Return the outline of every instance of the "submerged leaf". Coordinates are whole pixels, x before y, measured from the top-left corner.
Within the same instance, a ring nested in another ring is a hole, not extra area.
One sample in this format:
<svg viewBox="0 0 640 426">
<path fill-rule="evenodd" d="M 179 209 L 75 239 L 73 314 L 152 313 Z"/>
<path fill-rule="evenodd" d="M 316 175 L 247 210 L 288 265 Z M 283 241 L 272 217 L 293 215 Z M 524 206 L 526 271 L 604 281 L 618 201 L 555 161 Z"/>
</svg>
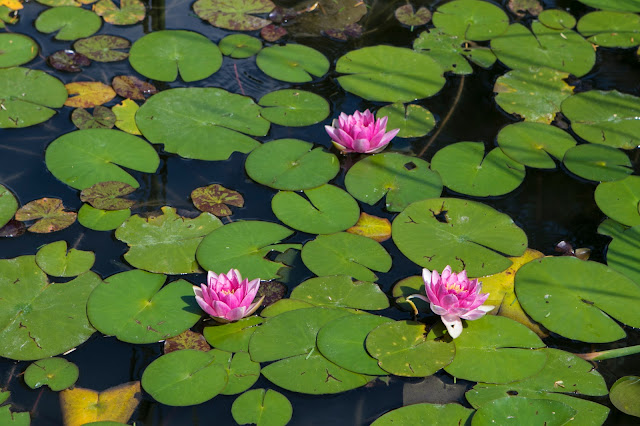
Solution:
<svg viewBox="0 0 640 426">
<path fill-rule="evenodd" d="M 232 1 L 220 0 L 198 0 L 193 4 L 193 8 L 196 14 L 202 19 L 208 21 L 212 25 L 221 28 L 238 31 L 249 31 L 261 29 L 271 22 L 253 15 L 268 13 L 276 6 L 269 0 L 236 0 Z"/>
<path fill-rule="evenodd" d="M 431 13 L 426 7 L 422 6 L 415 12 L 413 5 L 407 4 L 399 7 L 395 10 L 394 14 L 397 20 L 401 23 L 407 26 L 413 27 L 427 24 L 431 19 Z"/>
<path fill-rule="evenodd" d="M 135 76 L 121 75 L 123 76 L 116 76 L 112 81 L 112 87 L 118 95 L 126 99 L 140 100 L 144 100 L 148 97 L 157 93 L 156 87 L 150 83 L 144 81 Z"/>
<path fill-rule="evenodd" d="M 146 12 L 145 4 L 139 0 L 120 0 L 120 8 L 117 7 L 112 0 L 99 0 L 93 7 L 94 12 L 99 16 L 102 16 L 105 22 L 115 25 L 132 25 L 144 19 Z"/>
</svg>

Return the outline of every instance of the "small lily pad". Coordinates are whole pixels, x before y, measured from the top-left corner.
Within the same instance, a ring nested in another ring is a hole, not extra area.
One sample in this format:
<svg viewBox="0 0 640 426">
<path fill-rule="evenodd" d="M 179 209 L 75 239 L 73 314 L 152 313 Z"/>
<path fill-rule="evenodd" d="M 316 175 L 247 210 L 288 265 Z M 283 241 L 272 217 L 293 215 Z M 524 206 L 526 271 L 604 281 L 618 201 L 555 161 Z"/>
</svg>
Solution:
<svg viewBox="0 0 640 426">
<path fill-rule="evenodd" d="M 94 108 L 93 115 L 83 108 L 76 108 L 72 113 L 71 117 L 72 121 L 80 130 L 98 128 L 110 129 L 115 125 L 116 117 L 114 113 L 109 108 L 99 105 Z"/>
<path fill-rule="evenodd" d="M 409 295 L 420 294 L 426 298 L 425 284 L 422 276 L 416 276 L 418 275 L 405 278 L 397 282 L 392 289 L 392 295 L 396 298 L 395 303 L 402 311 L 413 311 L 415 307 L 420 312 L 430 312 L 429 302 L 416 298 L 411 298 L 411 304 L 408 303 L 407 298 Z"/>
<path fill-rule="evenodd" d="M 0 228 L 6 225 L 14 216 L 18 208 L 18 203 L 16 199 L 12 193 L 7 188 L 0 184 Z"/>
<path fill-rule="evenodd" d="M 74 44 L 74 49 L 78 52 L 95 61 L 102 62 L 112 62 L 124 60 L 130 55 L 123 50 L 129 49 L 131 43 L 126 39 L 112 35 L 98 35 L 78 40 Z"/>
<path fill-rule="evenodd" d="M 519 17 L 524 17 L 528 13 L 533 16 L 538 16 L 543 10 L 543 6 L 541 5 L 539 0 L 509 0 L 508 6 L 510 10 L 514 13 Z"/>
<path fill-rule="evenodd" d="M 362 212 L 356 224 L 346 230 L 346 232 L 367 237 L 379 242 L 387 241 L 391 237 L 391 223 L 388 219 L 370 215 L 366 213 Z"/>
<path fill-rule="evenodd" d="M 202 19 L 208 21 L 212 25 L 221 28 L 238 31 L 249 31 L 261 29 L 272 22 L 253 15 L 259 14 L 263 14 L 271 12 L 275 6 L 270 0 L 235 0 L 231 2 L 223 0 L 197 0 L 193 6 L 194 12 Z"/>
<path fill-rule="evenodd" d="M 270 42 L 274 42 L 280 39 L 288 34 L 288 31 L 282 26 L 278 26 L 270 24 L 261 29 L 260 34 L 262 38 L 266 41 Z"/>
<path fill-rule="evenodd" d="M 380 310 L 389 307 L 388 298 L 375 283 L 369 282 L 357 281 L 353 282 L 350 276 L 342 275 L 337 275 L 335 276 L 324 276 L 308 279 L 295 287 L 290 296 L 291 299 L 298 299 L 315 305 L 341 307 L 365 310 Z"/>
<path fill-rule="evenodd" d="M 415 12 L 413 5 L 407 4 L 397 8 L 394 13 L 397 20 L 404 25 L 412 27 L 424 25 L 428 23 L 431 19 L 431 12 L 425 7 L 421 7 Z"/>
<path fill-rule="evenodd" d="M 538 19 L 542 24 L 550 28 L 560 30 L 567 29 L 571 29 L 575 27 L 576 23 L 576 18 L 568 12 L 564 10 L 560 9 L 550 9 L 542 11 L 539 15 Z"/>
<path fill-rule="evenodd" d="M 53 357 L 34 362 L 25 370 L 24 377 L 25 383 L 34 390 L 46 384 L 54 392 L 60 391 L 70 387 L 77 381 L 79 374 L 79 370 L 76 365 L 62 358 Z"/>
<path fill-rule="evenodd" d="M 131 216 L 131 210 L 127 208 L 127 209 L 111 211 L 97 209 L 88 204 L 83 204 L 83 205 L 78 212 L 78 222 L 83 226 L 90 229 L 101 231 L 106 231 L 116 229 L 126 220 Z"/>
<path fill-rule="evenodd" d="M 329 61 L 322 53 L 310 47 L 299 44 L 287 44 L 285 45 L 276 45 L 264 48 L 258 54 L 256 58 L 256 63 L 259 69 L 269 76 L 276 79 L 293 83 L 299 83 L 312 81 L 314 77 L 322 77 L 329 71 Z"/>
<path fill-rule="evenodd" d="M 127 75 L 123 75 L 121 76 L 116 76 L 112 81 L 112 87 L 118 95 L 126 99 L 140 100 L 144 100 L 148 97 L 157 93 L 156 87 L 150 83 L 144 81 L 135 76 Z"/>
<path fill-rule="evenodd" d="M 583 178 L 595 181 L 614 181 L 623 179 L 633 172 L 632 164 L 627 154 L 618 149 L 604 145 L 590 144 L 581 144 L 570 149 L 564 154 L 563 162 L 569 171 Z"/>
<path fill-rule="evenodd" d="M 100 0 L 92 7 L 95 13 L 103 18 L 105 22 L 115 25 L 132 25 L 144 19 L 146 12 L 145 4 L 139 0 L 120 0 L 120 8 L 118 8 L 112 0 Z"/>
<path fill-rule="evenodd" d="M 6 68 L 24 64 L 30 61 L 37 56 L 39 49 L 38 44 L 31 38 L 25 35 L 14 33 L 4 33 L 0 35 L 0 68 Z"/>
<path fill-rule="evenodd" d="M 575 146 L 576 142 L 570 134 L 554 126 L 542 123 L 520 122 L 505 126 L 498 134 L 497 139 L 498 145 L 506 155 L 519 163 L 529 167 L 548 169 L 556 169 L 555 159 L 562 160 L 567 150 Z"/>
<path fill-rule="evenodd" d="M 640 177 L 632 175 L 621 180 L 610 182 L 603 182 L 599 184 L 595 191 L 595 201 L 602 212 L 612 219 L 626 226 L 633 226 L 640 225 L 640 215 L 639 211 L 640 195 Z"/>
<path fill-rule="evenodd" d="M 83 67 L 89 66 L 91 64 L 91 60 L 84 55 L 73 51 L 74 50 L 62 50 L 54 53 L 47 58 L 47 63 L 52 67 L 60 71 L 73 72 L 81 72 Z"/>
<path fill-rule="evenodd" d="M 419 105 L 415 105 L 411 104 L 405 105 L 401 103 L 396 103 L 380 108 L 377 112 L 375 117 L 379 119 L 386 116 L 388 118 L 387 129 L 392 129 L 399 128 L 400 130 L 396 137 L 407 138 L 420 137 L 426 135 L 434 128 L 436 123 L 433 114 L 427 109 Z"/>
<path fill-rule="evenodd" d="M 264 118 L 275 124 L 293 127 L 300 127 L 315 124 L 322 121 L 328 117 L 330 111 L 328 102 L 322 97 L 311 92 L 300 90 L 285 89 L 272 92 L 267 94 L 260 99 L 258 104 L 262 106 L 260 113 Z"/>
<path fill-rule="evenodd" d="M 241 59 L 248 58 L 258 53 L 262 48 L 262 42 L 257 38 L 244 34 L 232 34 L 223 38 L 220 42 L 218 46 L 223 54 L 231 57 L 235 59 Z"/>
<path fill-rule="evenodd" d="M 244 199 L 241 194 L 236 191 L 225 188 L 218 184 L 213 184 L 207 186 L 194 189 L 191 193 L 191 197 L 192 201 L 198 210 L 211 213 L 218 217 L 231 215 L 233 211 L 227 206 L 244 207 Z"/>
<path fill-rule="evenodd" d="M 611 388 L 610 395 L 610 399 L 616 408 L 625 413 L 636 417 L 640 417 L 640 407 L 639 403 L 640 399 L 640 377 L 634 376 L 624 376 L 616 381 Z"/>
<path fill-rule="evenodd" d="M 45 10 L 38 17 L 34 23 L 37 30 L 44 33 L 50 33 L 57 32 L 54 39 L 61 40 L 75 40 L 80 38 L 89 37 L 99 30 L 102 24 L 102 20 L 93 12 L 82 8 L 71 6 L 60 6 Z"/>
<path fill-rule="evenodd" d="M 232 415 L 237 424 L 241 425 L 250 424 L 255 424 L 258 426 L 284 426 L 290 421 L 293 411 L 292 405 L 285 396 L 271 389 L 254 389 L 244 393 L 235 400 L 231 408 Z"/>
<path fill-rule="evenodd" d="M 628 13 L 605 11 L 595 11 L 582 16 L 579 21 L 577 28 L 579 32 L 588 38 L 588 41 L 598 46 L 627 48 L 640 45 L 640 16 L 634 13 Z"/>
<path fill-rule="evenodd" d="M 68 250 L 66 241 L 58 241 L 56 242 L 47 244 L 38 250 L 35 260 L 38 265 L 43 271 L 49 275 L 57 277 L 74 277 L 90 270 L 95 261 L 95 257 L 94 252 L 78 250 L 73 248 Z"/>
<path fill-rule="evenodd" d="M 91 108 L 108 102 L 114 98 L 116 94 L 110 86 L 100 82 L 82 81 L 84 82 L 74 82 L 66 84 L 65 86 L 70 97 L 63 103 L 67 106 L 78 108 Z"/>
<path fill-rule="evenodd" d="M 62 200 L 54 198 L 44 198 L 32 201 L 23 206 L 16 212 L 15 217 L 17 221 L 29 221 L 36 220 L 36 222 L 27 229 L 31 232 L 38 233 L 46 233 L 55 232 L 66 228 L 70 226 L 75 222 L 77 213 L 65 211 Z"/>
<path fill-rule="evenodd" d="M 251 360 L 250 355 L 246 352 L 238 352 L 233 355 L 233 357 L 226 367 L 228 378 L 228 383 L 220 394 L 227 395 L 232 395 L 242 393 L 246 391 L 254 385 L 260 376 L 260 364 Z"/>
<path fill-rule="evenodd" d="M 110 210 L 120 210 L 130 208 L 135 204 L 135 200 L 124 199 L 119 197 L 135 192 L 135 188 L 125 183 L 116 181 L 106 181 L 97 183 L 90 187 L 82 190 L 80 194 L 81 201 L 91 204 L 95 209 Z"/>
<path fill-rule="evenodd" d="M 448 34 L 454 35 L 468 40 L 481 41 L 489 40 L 504 33 L 509 24 L 509 19 L 504 11 L 495 5 L 489 2 L 474 0 L 456 0 L 439 7 L 433 15 L 433 24 L 439 29 Z"/>
<path fill-rule="evenodd" d="M 119 129 L 133 135 L 142 135 L 136 124 L 135 120 L 135 116 L 139 108 L 138 104 L 134 101 L 130 99 L 125 99 L 120 104 L 112 106 L 112 110 L 116 117 L 115 126 Z"/>
</svg>

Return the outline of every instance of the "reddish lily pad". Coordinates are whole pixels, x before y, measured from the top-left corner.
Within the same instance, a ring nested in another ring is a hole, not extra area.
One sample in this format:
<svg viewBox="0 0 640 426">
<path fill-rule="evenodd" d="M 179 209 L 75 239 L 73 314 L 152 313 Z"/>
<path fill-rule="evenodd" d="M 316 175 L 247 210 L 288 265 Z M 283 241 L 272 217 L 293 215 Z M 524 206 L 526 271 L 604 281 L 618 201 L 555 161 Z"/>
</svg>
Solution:
<svg viewBox="0 0 640 426">
<path fill-rule="evenodd" d="M 47 58 L 47 63 L 52 67 L 58 70 L 69 72 L 78 72 L 82 71 L 82 67 L 91 65 L 91 60 L 83 54 L 70 50 L 62 50 L 54 53 Z"/>
<path fill-rule="evenodd" d="M 270 24 L 261 29 L 260 34 L 263 39 L 269 42 L 275 42 L 283 37 L 288 34 L 287 30 L 283 27 Z"/>
<path fill-rule="evenodd" d="M 4 225 L 0 230 L 0 237 L 6 238 L 11 237 L 17 237 L 23 235 L 26 231 L 26 226 L 22 222 L 12 219 Z"/>
<path fill-rule="evenodd" d="M 120 0 L 120 8 L 117 7 L 112 0 L 100 0 L 93 8 L 94 12 L 99 16 L 102 16 L 105 22 L 115 25 L 132 25 L 144 19 L 146 12 L 145 5 L 139 0 Z"/>
<path fill-rule="evenodd" d="M 116 121 L 116 116 L 109 108 L 99 105 L 94 108 L 93 115 L 83 108 L 78 108 L 73 111 L 71 117 L 73 123 L 80 129 L 105 128 L 109 129 L 113 127 Z"/>
<path fill-rule="evenodd" d="M 164 354 L 184 349 L 192 349 L 205 352 L 209 351 L 211 347 L 203 335 L 189 330 L 187 330 L 176 336 L 165 340 L 163 350 Z"/>
<path fill-rule="evenodd" d="M 268 13 L 276 6 L 269 0 L 199 0 L 194 3 L 193 8 L 196 14 L 202 19 L 207 21 L 212 25 L 221 28 L 239 31 L 249 31 L 261 29 L 272 22 L 253 15 Z"/>
<path fill-rule="evenodd" d="M 123 98 L 135 100 L 144 100 L 148 97 L 158 92 L 157 88 L 152 84 L 144 81 L 135 76 L 130 76 L 124 75 L 122 76 L 116 76 L 112 81 L 112 86 L 116 93 Z"/>
<path fill-rule="evenodd" d="M 412 27 L 424 25 L 428 23 L 431 19 L 431 12 L 425 7 L 421 7 L 415 12 L 413 5 L 407 4 L 397 8 L 395 11 L 395 16 L 398 21 L 403 24 Z"/>
<path fill-rule="evenodd" d="M 98 35 L 91 37 L 82 39 L 75 42 L 74 45 L 75 50 L 81 53 L 91 59 L 100 62 L 112 62 L 124 60 L 129 56 L 129 54 L 119 50 L 128 49 L 130 46 L 130 42 L 126 39 L 111 35 Z"/>
<path fill-rule="evenodd" d="M 200 211 L 212 213 L 216 216 L 230 216 L 232 212 L 228 205 L 239 207 L 243 207 L 244 200 L 241 194 L 236 191 L 225 188 L 218 184 L 215 184 L 204 187 L 197 188 L 191 192 L 191 198 L 194 204 Z"/>
<path fill-rule="evenodd" d="M 91 204 L 94 208 L 109 211 L 126 209 L 131 207 L 135 204 L 134 200 L 123 199 L 118 197 L 130 194 L 135 191 L 134 187 L 126 183 L 117 181 L 108 181 L 104 182 L 99 182 L 88 188 L 82 189 L 80 196 L 81 201 Z"/>
<path fill-rule="evenodd" d="M 79 108 L 91 108 L 108 102 L 116 96 L 116 94 L 111 87 L 99 82 L 86 82 L 75 82 L 66 84 L 65 86 L 70 97 L 65 101 L 64 105 Z"/>
<path fill-rule="evenodd" d="M 20 208 L 16 213 L 15 218 L 20 221 L 27 221 L 36 220 L 37 222 L 30 226 L 28 230 L 35 233 L 48 233 L 58 231 L 66 228 L 75 222 L 77 213 L 64 211 L 63 201 L 55 198 L 45 198 L 47 197 L 32 201 Z"/>
</svg>

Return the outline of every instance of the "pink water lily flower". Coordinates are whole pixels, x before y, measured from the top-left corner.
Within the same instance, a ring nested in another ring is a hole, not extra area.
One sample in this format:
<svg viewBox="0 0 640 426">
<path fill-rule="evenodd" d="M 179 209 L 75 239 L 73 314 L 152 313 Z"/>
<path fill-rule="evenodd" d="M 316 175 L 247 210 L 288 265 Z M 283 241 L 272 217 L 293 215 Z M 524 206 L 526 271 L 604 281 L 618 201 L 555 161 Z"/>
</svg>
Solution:
<svg viewBox="0 0 640 426">
<path fill-rule="evenodd" d="M 452 339 L 458 337 L 463 330 L 461 319 L 470 320 L 478 319 L 494 308 L 494 306 L 483 304 L 489 296 L 489 293 L 480 293 L 482 285 L 477 279 L 469 280 L 465 270 L 457 274 L 452 272 L 451 267 L 447 266 L 443 271 L 441 277 L 436 270 L 431 272 L 424 267 L 422 275 L 427 296 L 415 295 L 409 296 L 419 298 L 429 303 L 432 311 L 440 316 Z"/>
<path fill-rule="evenodd" d="M 400 129 L 396 129 L 386 132 L 387 118 L 386 116 L 376 120 L 373 114 L 367 109 L 362 113 L 357 111 L 352 115 L 348 115 L 342 112 L 337 120 L 333 120 L 332 126 L 325 126 L 326 131 L 332 139 L 334 146 L 343 153 L 374 153 L 382 151 L 391 140 L 396 136 Z"/>
<path fill-rule="evenodd" d="M 264 296 L 254 303 L 253 302 L 260 285 L 260 279 L 255 279 L 251 281 L 247 279 L 243 280 L 238 270 L 232 269 L 226 274 L 222 274 L 218 275 L 211 271 L 208 272 L 207 280 L 207 284 L 201 284 L 201 287 L 194 286 L 195 297 L 198 304 L 204 311 L 216 320 L 222 322 L 226 322 L 235 321 L 252 314 L 257 309 L 264 299 Z"/>
</svg>

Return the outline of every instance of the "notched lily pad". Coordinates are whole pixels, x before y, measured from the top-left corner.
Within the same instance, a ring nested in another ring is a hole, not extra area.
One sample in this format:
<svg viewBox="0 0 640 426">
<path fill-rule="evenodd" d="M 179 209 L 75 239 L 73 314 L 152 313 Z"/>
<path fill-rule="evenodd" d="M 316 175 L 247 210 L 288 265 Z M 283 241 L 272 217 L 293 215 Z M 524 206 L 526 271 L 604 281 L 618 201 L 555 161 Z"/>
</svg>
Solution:
<svg viewBox="0 0 640 426">
<path fill-rule="evenodd" d="M 244 34 L 232 34 L 223 38 L 220 42 L 218 46 L 223 54 L 231 57 L 235 59 L 241 59 L 248 58 L 258 53 L 262 48 L 262 42 L 257 38 Z"/>
<path fill-rule="evenodd" d="M 112 110 L 101 105 L 99 105 L 94 108 L 93 115 L 83 108 L 78 108 L 73 111 L 71 117 L 72 121 L 80 130 L 96 128 L 102 128 L 109 129 L 115 126 L 116 117 Z"/>
<path fill-rule="evenodd" d="M 112 110 L 116 117 L 115 126 L 119 129 L 130 134 L 137 135 L 142 135 L 136 124 L 135 120 L 135 116 L 139 108 L 138 104 L 134 101 L 130 99 L 125 99 L 120 104 L 112 106 Z"/>
<path fill-rule="evenodd" d="M 55 357 L 41 360 L 34 362 L 25 370 L 24 377 L 25 383 L 34 390 L 46 384 L 54 392 L 60 391 L 70 387 L 75 383 L 79 375 L 79 370 L 76 365 L 62 358 Z"/>
<path fill-rule="evenodd" d="M 139 381 L 125 383 L 107 389 L 100 392 L 89 389 L 77 387 L 60 392 L 60 403 L 65 425 L 83 425 L 116 426 L 127 423 L 142 399 L 142 394 Z"/>
<path fill-rule="evenodd" d="M 379 242 L 387 241 L 391 236 L 391 224 L 388 219 L 370 215 L 366 213 L 362 212 L 356 224 L 350 228 L 346 229 L 346 232 L 367 237 Z"/>
<path fill-rule="evenodd" d="M 140 100 L 144 100 L 148 97 L 158 92 L 157 88 L 152 84 L 144 81 L 135 76 L 127 75 L 114 77 L 111 84 L 116 93 L 120 96 L 126 99 Z"/>
<path fill-rule="evenodd" d="M 561 161 L 567 151 L 576 145 L 574 138 L 568 133 L 555 126 L 542 123 L 520 122 L 510 124 L 501 129 L 497 137 L 497 141 L 500 148 L 506 155 L 521 164 L 526 166 L 547 169 L 553 169 L 557 167 L 554 158 Z"/>
<path fill-rule="evenodd" d="M 194 189 L 191 193 L 191 197 L 192 201 L 198 210 L 211 213 L 218 217 L 223 216 L 230 216 L 232 212 L 228 205 L 239 207 L 244 207 L 244 199 L 239 192 L 225 188 L 218 184 L 213 184 L 205 187 L 201 187 Z"/>
<path fill-rule="evenodd" d="M 91 204 L 95 209 L 110 210 L 120 210 L 132 207 L 135 203 L 135 200 L 124 199 L 119 197 L 127 195 L 135 191 L 135 188 L 130 185 L 123 182 L 114 181 L 98 182 L 90 187 L 82 190 L 80 194 L 81 201 Z"/>
<path fill-rule="evenodd" d="M 422 6 L 416 12 L 412 4 L 407 4 L 397 8 L 394 13 L 397 20 L 404 25 L 412 27 L 418 26 L 425 25 L 431 20 L 431 13 L 426 7 Z"/>
<path fill-rule="evenodd" d="M 58 231 L 67 228 L 75 222 L 77 214 L 74 212 L 65 211 L 62 200 L 54 198 L 42 198 L 28 203 L 20 208 L 15 215 L 15 219 L 23 222 L 35 220 L 37 221 L 29 227 L 28 231 L 36 233 L 48 233 Z"/>
<path fill-rule="evenodd" d="M 111 211 L 96 209 L 88 204 L 83 204 L 78 213 L 78 220 L 81 225 L 87 228 L 100 231 L 106 231 L 116 229 L 127 219 L 131 216 L 131 210 L 127 209 Z"/>
<path fill-rule="evenodd" d="M 75 41 L 73 46 L 76 51 L 95 61 L 102 62 L 113 62 L 126 59 L 130 54 L 121 50 L 130 48 L 130 42 L 126 39 L 112 35 L 99 35 Z"/>
<path fill-rule="evenodd" d="M 81 38 L 90 36 L 99 30 L 102 24 L 101 19 L 93 12 L 82 8 L 71 6 L 62 6 L 44 10 L 38 17 L 34 23 L 37 30 L 44 33 L 48 33 L 57 32 L 54 39 L 61 40 L 75 40 Z"/>
<path fill-rule="evenodd" d="M 272 123 L 292 127 L 312 125 L 324 120 L 328 117 L 330 110 L 328 102 L 322 97 L 311 92 L 299 90 L 284 89 L 269 93 L 261 98 L 257 103 L 263 107 L 259 113 Z"/>
<path fill-rule="evenodd" d="M 271 42 L 275 42 L 283 37 L 288 34 L 287 30 L 283 27 L 270 24 L 261 29 L 260 34 L 262 38 L 266 41 Z"/>
<path fill-rule="evenodd" d="M 538 20 L 544 25 L 550 28 L 560 30 L 567 29 L 571 29 L 575 27 L 576 23 L 576 18 L 568 12 L 564 10 L 558 9 L 550 9 L 541 12 L 538 17 Z"/>
<path fill-rule="evenodd" d="M 618 149 L 604 145 L 594 144 L 581 144 L 570 149 L 564 155 L 563 162 L 569 171 L 583 178 L 595 181 L 614 181 L 623 179 L 634 172 L 631 161 L 626 153 Z"/>
<path fill-rule="evenodd" d="M 234 401 L 231 409 L 232 415 L 237 424 L 241 425 L 250 424 L 255 424 L 259 426 L 283 426 L 289 423 L 292 416 L 293 409 L 291 404 L 285 396 L 271 389 L 254 389 L 244 393 Z"/>
<path fill-rule="evenodd" d="M 323 276 L 309 279 L 303 282 L 294 288 L 290 296 L 291 299 L 298 299 L 314 305 L 341 307 L 365 310 L 379 310 L 387 308 L 389 305 L 388 299 L 376 283 L 361 281 L 352 281 L 351 276 L 341 275 L 335 276 Z"/>
<path fill-rule="evenodd" d="M 118 8 L 112 0 L 100 0 L 92 7 L 95 13 L 103 18 L 105 22 L 115 25 L 132 25 L 144 19 L 146 12 L 145 4 L 139 0 L 120 0 L 120 8 Z"/>
<path fill-rule="evenodd" d="M 68 250 L 66 241 L 58 241 L 46 245 L 40 248 L 36 254 L 36 262 L 41 269 L 49 275 L 57 277 L 74 277 L 90 270 L 95 261 L 95 256 L 93 252 L 89 251 L 78 250 L 74 248 Z"/>
<path fill-rule="evenodd" d="M 588 38 L 588 41 L 598 46 L 628 48 L 640 45 L 640 16 L 634 13 L 626 13 L 606 11 L 597 11 L 586 14 L 579 20 L 577 28 L 579 32 Z"/>
<path fill-rule="evenodd" d="M 212 25 L 221 28 L 238 31 L 251 31 L 261 29 L 272 22 L 254 15 L 269 13 L 276 6 L 269 0 L 236 0 L 232 1 L 222 0 L 199 0 L 194 3 L 193 8 L 196 14 L 202 19 L 207 21 Z"/>
<path fill-rule="evenodd" d="M 410 104 L 406 105 L 399 103 L 395 103 L 381 108 L 376 112 L 376 118 L 381 118 L 386 116 L 388 118 L 387 129 L 392 129 L 399 128 L 400 130 L 396 137 L 407 138 L 420 137 L 426 135 L 434 128 L 436 123 L 433 114 L 427 109 L 419 105 Z"/>
<path fill-rule="evenodd" d="M 439 7 L 433 15 L 433 24 L 439 29 L 448 34 L 454 35 L 468 40 L 481 41 L 489 40 L 505 32 L 509 23 L 509 19 L 505 12 L 494 4 L 485 1 L 469 0 L 455 0 Z"/>
</svg>

